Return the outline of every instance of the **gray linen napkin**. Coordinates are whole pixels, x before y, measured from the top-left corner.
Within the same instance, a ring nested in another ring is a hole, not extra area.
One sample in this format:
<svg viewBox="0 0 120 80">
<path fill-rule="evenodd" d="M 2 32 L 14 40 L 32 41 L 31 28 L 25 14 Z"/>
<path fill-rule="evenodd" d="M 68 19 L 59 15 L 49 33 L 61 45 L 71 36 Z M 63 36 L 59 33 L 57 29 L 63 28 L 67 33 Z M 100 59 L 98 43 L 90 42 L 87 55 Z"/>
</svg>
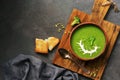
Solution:
<svg viewBox="0 0 120 80">
<path fill-rule="evenodd" d="M 39 59 L 35 57 L 30 55 L 25 55 L 21 54 L 15 58 L 14 59 L 9 61 L 3 65 L 4 75 L 5 80 L 78 80 L 78 74 L 70 71 L 66 69 L 58 67 L 54 65 L 46 63 Z"/>
</svg>

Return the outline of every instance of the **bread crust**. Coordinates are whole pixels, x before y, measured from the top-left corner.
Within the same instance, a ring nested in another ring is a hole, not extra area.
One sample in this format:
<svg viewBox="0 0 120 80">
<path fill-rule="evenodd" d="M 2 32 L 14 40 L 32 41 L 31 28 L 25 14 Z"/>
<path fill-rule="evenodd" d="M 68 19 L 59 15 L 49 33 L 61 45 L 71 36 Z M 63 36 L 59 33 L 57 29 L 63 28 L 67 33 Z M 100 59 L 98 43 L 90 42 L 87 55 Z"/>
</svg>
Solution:
<svg viewBox="0 0 120 80">
<path fill-rule="evenodd" d="M 36 38 L 35 41 L 35 52 L 42 53 L 43 53 L 47 54 L 48 52 L 48 44 L 45 40 Z"/>
<path fill-rule="evenodd" d="M 55 37 L 49 37 L 49 38 L 44 40 L 42 39 L 36 38 L 35 41 L 35 52 L 40 53 L 42 53 L 47 54 L 49 50 L 50 51 L 53 50 L 54 47 L 59 43 L 59 39 Z"/>
<path fill-rule="evenodd" d="M 53 50 L 54 47 L 59 43 L 59 39 L 55 37 L 49 37 L 47 40 L 48 44 L 48 48 L 50 51 Z"/>
</svg>

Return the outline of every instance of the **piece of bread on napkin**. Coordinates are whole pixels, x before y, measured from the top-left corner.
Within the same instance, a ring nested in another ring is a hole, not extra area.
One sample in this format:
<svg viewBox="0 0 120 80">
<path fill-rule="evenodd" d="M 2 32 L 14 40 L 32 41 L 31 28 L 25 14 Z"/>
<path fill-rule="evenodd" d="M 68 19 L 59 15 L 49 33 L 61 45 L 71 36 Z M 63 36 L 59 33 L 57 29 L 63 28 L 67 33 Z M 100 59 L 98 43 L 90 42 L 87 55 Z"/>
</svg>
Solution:
<svg viewBox="0 0 120 80">
<path fill-rule="evenodd" d="M 47 37 L 49 38 L 44 40 L 46 40 L 48 44 L 48 48 L 50 52 L 59 42 L 59 39 L 55 37 Z"/>
<path fill-rule="evenodd" d="M 35 52 L 42 53 L 43 53 L 47 54 L 48 52 L 48 44 L 45 40 L 36 38 L 35 41 Z"/>
</svg>

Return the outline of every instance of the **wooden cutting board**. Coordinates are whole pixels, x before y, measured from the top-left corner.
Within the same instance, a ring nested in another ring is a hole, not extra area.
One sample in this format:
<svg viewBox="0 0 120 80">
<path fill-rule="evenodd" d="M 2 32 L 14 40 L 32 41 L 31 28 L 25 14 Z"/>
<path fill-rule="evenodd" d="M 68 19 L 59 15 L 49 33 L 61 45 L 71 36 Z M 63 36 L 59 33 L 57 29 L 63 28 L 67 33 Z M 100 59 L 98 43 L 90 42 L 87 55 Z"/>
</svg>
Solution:
<svg viewBox="0 0 120 80">
<path fill-rule="evenodd" d="M 110 6 L 106 6 L 104 7 L 100 5 L 105 1 L 107 0 L 95 0 L 91 15 L 89 15 L 79 10 L 75 9 L 73 9 L 73 10 L 68 21 L 66 28 L 61 39 L 61 41 L 56 52 L 53 60 L 53 64 L 57 65 L 58 66 L 63 67 L 70 70 L 78 73 L 89 78 L 96 80 L 100 80 L 104 71 L 105 67 L 106 66 L 112 50 L 115 43 L 120 30 L 120 26 L 117 25 L 108 21 L 104 20 L 103 20 Z M 86 69 L 90 70 L 90 74 L 87 74 L 82 71 L 80 67 L 79 67 L 74 63 L 71 61 L 67 59 L 64 59 L 59 55 L 58 50 L 60 48 L 64 48 L 71 52 L 70 47 L 69 45 L 68 47 L 68 42 L 69 42 L 68 40 L 70 33 L 73 28 L 71 25 L 71 23 L 73 20 L 74 16 L 78 16 L 81 20 L 82 23 L 87 22 L 89 21 L 94 22 L 100 25 L 102 29 L 106 32 L 108 40 L 108 45 L 106 50 L 104 54 L 105 55 L 102 55 L 96 59 L 91 61 L 81 61 L 81 63 L 80 64 L 84 66 Z"/>
</svg>

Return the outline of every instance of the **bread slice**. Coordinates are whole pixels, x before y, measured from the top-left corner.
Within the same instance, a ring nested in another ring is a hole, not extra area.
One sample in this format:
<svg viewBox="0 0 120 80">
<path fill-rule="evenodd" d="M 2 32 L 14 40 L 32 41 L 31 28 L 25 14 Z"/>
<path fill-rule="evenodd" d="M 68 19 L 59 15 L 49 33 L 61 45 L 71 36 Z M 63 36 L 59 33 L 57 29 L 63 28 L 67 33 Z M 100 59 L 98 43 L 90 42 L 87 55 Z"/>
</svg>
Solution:
<svg viewBox="0 0 120 80">
<path fill-rule="evenodd" d="M 47 55 L 48 51 L 48 44 L 45 40 L 36 38 L 35 41 L 35 52 L 44 53 L 46 53 Z"/>
<path fill-rule="evenodd" d="M 50 37 L 47 39 L 46 40 L 48 43 L 48 48 L 50 52 L 59 42 L 59 39 L 55 37 Z"/>
</svg>

